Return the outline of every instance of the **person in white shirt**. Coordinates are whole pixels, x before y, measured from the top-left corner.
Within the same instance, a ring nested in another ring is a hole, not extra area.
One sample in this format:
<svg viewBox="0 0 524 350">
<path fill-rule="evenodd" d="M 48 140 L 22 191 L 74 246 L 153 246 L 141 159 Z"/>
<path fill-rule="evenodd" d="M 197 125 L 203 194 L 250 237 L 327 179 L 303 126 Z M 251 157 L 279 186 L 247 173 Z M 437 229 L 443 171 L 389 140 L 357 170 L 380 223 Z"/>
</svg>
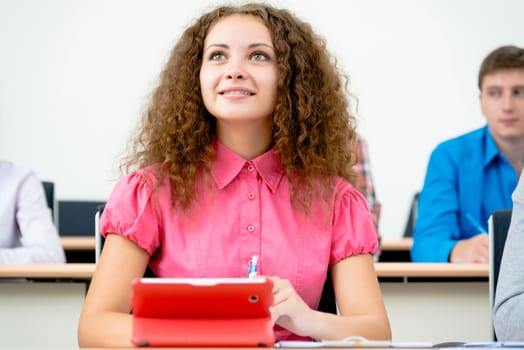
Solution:
<svg viewBox="0 0 524 350">
<path fill-rule="evenodd" d="M 34 172 L 11 162 L 0 160 L 0 264 L 61 263 L 65 263 L 65 256 L 56 227 L 53 222 L 51 212 L 47 205 L 44 190 L 41 182 Z"/>
</svg>

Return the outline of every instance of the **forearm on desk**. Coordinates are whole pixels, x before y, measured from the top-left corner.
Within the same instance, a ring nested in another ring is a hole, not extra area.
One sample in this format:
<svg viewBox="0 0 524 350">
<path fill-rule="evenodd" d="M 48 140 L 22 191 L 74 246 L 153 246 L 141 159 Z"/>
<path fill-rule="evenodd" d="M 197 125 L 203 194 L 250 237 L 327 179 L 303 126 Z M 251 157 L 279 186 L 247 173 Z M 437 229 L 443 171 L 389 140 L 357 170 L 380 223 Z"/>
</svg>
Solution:
<svg viewBox="0 0 524 350">
<path fill-rule="evenodd" d="M 352 336 L 362 336 L 368 339 L 379 340 L 391 340 L 391 334 L 389 325 L 382 315 L 374 315 L 348 316 L 344 317 L 326 313 L 318 312 L 315 333 L 317 336 L 312 337 L 318 340 L 338 340 Z"/>
<path fill-rule="evenodd" d="M 83 348 L 94 347 L 112 347 L 129 348 L 134 346 L 131 342 L 132 332 L 132 315 L 128 314 L 113 312 L 107 312 L 101 315 L 99 314 L 83 314 L 79 320 L 78 333 L 78 340 L 79 346 Z"/>
</svg>

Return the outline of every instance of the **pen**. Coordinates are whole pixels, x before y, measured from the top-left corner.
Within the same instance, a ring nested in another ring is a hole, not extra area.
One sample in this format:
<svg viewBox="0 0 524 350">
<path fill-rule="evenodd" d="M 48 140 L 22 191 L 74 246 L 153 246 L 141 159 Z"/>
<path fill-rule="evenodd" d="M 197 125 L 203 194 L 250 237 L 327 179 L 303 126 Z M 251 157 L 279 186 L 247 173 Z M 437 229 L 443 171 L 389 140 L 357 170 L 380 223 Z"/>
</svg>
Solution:
<svg viewBox="0 0 524 350">
<path fill-rule="evenodd" d="M 258 259 L 257 255 L 253 255 L 253 256 L 249 263 L 248 274 L 248 278 L 252 278 L 256 276 L 257 274 L 257 267 Z"/>
<path fill-rule="evenodd" d="M 466 217 L 471 224 L 480 232 L 478 233 L 487 233 L 487 231 L 473 218 L 471 214 L 468 213 L 467 212 Z"/>
</svg>

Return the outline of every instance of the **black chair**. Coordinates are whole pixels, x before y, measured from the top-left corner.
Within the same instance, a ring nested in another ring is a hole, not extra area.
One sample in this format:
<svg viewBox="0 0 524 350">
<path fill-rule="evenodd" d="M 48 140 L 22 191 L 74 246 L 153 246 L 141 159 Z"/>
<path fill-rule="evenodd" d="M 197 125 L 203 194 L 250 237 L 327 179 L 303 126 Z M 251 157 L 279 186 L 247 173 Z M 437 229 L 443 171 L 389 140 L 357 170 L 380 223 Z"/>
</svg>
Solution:
<svg viewBox="0 0 524 350">
<path fill-rule="evenodd" d="M 337 314 L 337 308 L 335 295 L 331 277 L 330 269 L 329 268 L 327 275 L 326 281 L 325 281 L 319 305 L 317 309 L 320 311 L 328 313 Z"/>
<path fill-rule="evenodd" d="M 54 182 L 46 181 L 41 181 L 43 186 L 46 199 L 47 203 L 48 206 L 51 211 L 53 221 L 55 221 L 55 197 L 54 186 Z"/>
<path fill-rule="evenodd" d="M 416 192 L 413 196 L 410 206 L 409 211 L 408 217 L 404 230 L 403 237 L 412 237 L 415 228 L 416 218 L 417 220 L 418 201 L 420 193 Z"/>
<path fill-rule="evenodd" d="M 337 307 L 335 298 L 334 291 L 331 279 L 330 271 L 328 271 L 327 277 L 323 289 L 319 305 L 318 310 L 329 313 L 337 314 Z M 104 203 L 97 206 L 96 211 L 94 216 L 95 236 L 96 247 L 95 250 L 95 259 L 96 263 L 98 263 L 103 247 L 105 240 L 99 229 L 99 221 L 105 207 L 105 203 Z M 144 277 L 156 277 L 148 265 Z"/>
<path fill-rule="evenodd" d="M 506 209 L 504 210 L 499 210 L 492 213 L 489 220 L 489 236 L 490 242 L 489 270 L 490 302 L 491 310 L 493 310 L 494 299 L 498 280 L 500 265 L 508 231 L 510 226 L 512 210 L 510 209 Z M 496 336 L 493 331 L 493 339 L 496 340 Z"/>
<path fill-rule="evenodd" d="M 93 219 L 97 210 L 97 207 L 106 202 L 101 201 L 69 200 L 60 200 L 58 203 L 58 224 L 59 234 L 62 236 L 92 236 L 95 231 L 94 223 Z"/>
<path fill-rule="evenodd" d="M 98 206 L 97 206 L 95 214 L 94 235 L 95 233 L 95 262 L 98 263 L 103 246 L 105 239 L 102 235 L 99 229 L 99 221 L 101 214 L 102 214 L 105 207 L 105 203 Z"/>
</svg>

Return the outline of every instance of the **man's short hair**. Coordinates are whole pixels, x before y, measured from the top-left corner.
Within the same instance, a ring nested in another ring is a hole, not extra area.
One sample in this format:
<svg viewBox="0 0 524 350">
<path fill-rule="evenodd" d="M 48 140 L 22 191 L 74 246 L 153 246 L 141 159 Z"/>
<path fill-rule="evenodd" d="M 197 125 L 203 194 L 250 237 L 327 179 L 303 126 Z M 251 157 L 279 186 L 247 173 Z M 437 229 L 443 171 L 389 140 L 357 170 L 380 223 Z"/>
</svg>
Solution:
<svg viewBox="0 0 524 350">
<path fill-rule="evenodd" d="M 503 69 L 524 69 L 524 49 L 513 45 L 509 45 L 505 46 L 501 46 L 490 53 L 486 56 L 481 65 L 478 76 L 478 86 L 481 91 L 484 77 L 487 75 Z"/>
</svg>

